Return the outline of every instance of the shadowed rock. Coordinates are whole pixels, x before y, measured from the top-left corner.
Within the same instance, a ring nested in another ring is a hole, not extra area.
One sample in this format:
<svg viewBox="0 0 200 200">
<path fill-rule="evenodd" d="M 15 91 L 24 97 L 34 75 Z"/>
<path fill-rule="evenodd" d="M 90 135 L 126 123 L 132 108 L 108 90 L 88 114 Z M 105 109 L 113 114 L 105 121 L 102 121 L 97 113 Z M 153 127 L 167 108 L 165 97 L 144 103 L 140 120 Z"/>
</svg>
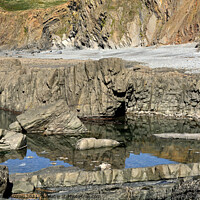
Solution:
<svg viewBox="0 0 200 200">
<path fill-rule="evenodd" d="M 8 172 L 8 168 L 6 166 L 0 165 L 0 198 L 2 198 L 5 191 L 7 187 L 9 173 Z"/>
</svg>

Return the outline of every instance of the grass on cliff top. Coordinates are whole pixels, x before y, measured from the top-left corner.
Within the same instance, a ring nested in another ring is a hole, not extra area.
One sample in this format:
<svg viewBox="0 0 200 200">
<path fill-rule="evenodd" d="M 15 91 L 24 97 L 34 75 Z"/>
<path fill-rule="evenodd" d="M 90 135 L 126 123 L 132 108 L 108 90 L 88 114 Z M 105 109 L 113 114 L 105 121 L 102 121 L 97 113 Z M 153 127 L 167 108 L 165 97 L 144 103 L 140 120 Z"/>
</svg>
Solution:
<svg viewBox="0 0 200 200">
<path fill-rule="evenodd" d="M 0 7 L 1 7 L 5 10 L 10 11 L 25 10 L 30 9 L 45 8 L 62 4 L 67 2 L 67 0 L 0 0 Z"/>
</svg>

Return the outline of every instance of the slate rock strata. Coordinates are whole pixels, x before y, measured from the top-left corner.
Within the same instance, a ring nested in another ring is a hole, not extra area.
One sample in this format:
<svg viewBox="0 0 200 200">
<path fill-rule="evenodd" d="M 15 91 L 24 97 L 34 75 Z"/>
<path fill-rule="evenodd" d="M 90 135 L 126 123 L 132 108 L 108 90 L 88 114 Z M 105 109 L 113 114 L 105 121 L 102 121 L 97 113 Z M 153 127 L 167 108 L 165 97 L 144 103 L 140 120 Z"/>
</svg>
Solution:
<svg viewBox="0 0 200 200">
<path fill-rule="evenodd" d="M 37 188 L 47 188 L 46 195 L 50 199 L 64 199 L 68 198 L 73 199 L 90 199 L 88 198 L 97 199 L 102 199 L 103 196 L 106 199 L 176 199 L 185 199 L 183 195 L 187 195 L 188 199 L 199 195 L 199 175 L 200 163 L 194 163 L 192 164 L 180 164 L 162 165 L 151 167 L 127 169 L 120 170 L 114 169 L 109 169 L 101 171 L 83 171 L 77 168 L 73 167 L 66 168 L 62 166 L 56 166 L 47 168 L 36 172 L 20 174 L 20 173 L 10 175 L 10 181 L 13 185 L 17 184 L 20 191 L 20 187 L 19 181 L 24 184 L 31 185 Z"/>
<path fill-rule="evenodd" d="M 82 200 L 93 199 L 103 199 L 107 200 L 114 199 L 120 200 L 129 199 L 151 200 L 166 199 L 199 199 L 199 195 L 200 193 L 198 188 L 199 186 L 199 182 L 198 177 L 189 178 L 177 179 L 165 181 L 155 181 L 138 183 L 131 183 L 117 184 L 109 185 L 87 186 L 76 186 L 69 188 L 61 188 L 62 192 L 53 193 L 48 195 L 49 199 L 53 199 L 55 198 L 60 199 L 64 199 L 68 198 L 72 199 L 76 199 L 78 198 Z"/>
<path fill-rule="evenodd" d="M 79 134 L 88 132 L 86 128 L 77 116 L 75 112 L 71 111 L 64 100 L 59 100 L 56 102 L 51 104 L 45 105 L 40 106 L 29 110 L 22 114 L 17 116 L 17 121 L 13 123 L 9 126 L 11 130 L 20 131 L 28 133 L 42 133 L 46 135 L 57 134 Z"/>
<path fill-rule="evenodd" d="M 27 144 L 26 135 L 12 131 L 11 131 L 0 129 L 0 151 L 17 150 L 22 149 L 27 147 Z"/>
<path fill-rule="evenodd" d="M 77 116 L 82 118 L 107 117 L 113 117 L 128 114 L 134 114 L 136 113 L 147 114 L 151 113 L 175 116 L 186 116 L 196 118 L 200 117 L 200 74 L 186 74 L 183 72 L 172 69 L 151 69 L 137 64 L 137 63 L 125 61 L 115 58 L 102 59 L 97 61 L 79 61 L 39 60 L 35 60 L 35 65 L 33 60 L 27 63 L 26 59 L 9 59 L 2 58 L 0 61 L 0 108 L 22 112 L 37 106 L 46 105 L 53 103 L 61 99 L 65 101 L 70 109 L 77 111 Z M 61 62 L 61 67 L 57 64 Z"/>
<path fill-rule="evenodd" d="M 50 167 L 36 172 L 28 173 L 19 173 L 10 175 L 10 180 L 13 184 L 17 181 L 22 180 L 28 182 L 32 184 L 36 187 L 67 187 L 81 185 L 96 185 L 109 184 L 126 183 L 146 181 L 155 181 L 160 180 L 182 178 L 192 176 L 196 176 L 200 175 L 200 163 L 193 163 L 191 164 L 180 164 L 160 165 L 152 167 L 139 168 L 119 169 L 108 169 L 101 171 L 84 171 L 74 167 L 70 168 L 66 168 L 62 166 Z"/>
</svg>

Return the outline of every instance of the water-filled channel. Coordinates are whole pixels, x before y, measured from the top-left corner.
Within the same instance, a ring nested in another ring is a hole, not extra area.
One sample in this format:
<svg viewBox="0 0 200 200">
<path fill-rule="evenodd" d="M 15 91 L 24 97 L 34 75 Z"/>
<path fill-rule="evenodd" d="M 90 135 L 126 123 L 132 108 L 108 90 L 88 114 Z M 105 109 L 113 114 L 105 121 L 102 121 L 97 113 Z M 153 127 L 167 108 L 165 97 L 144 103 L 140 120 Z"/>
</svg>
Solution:
<svg viewBox="0 0 200 200">
<path fill-rule="evenodd" d="M 200 133 L 200 122 L 178 119 L 180 120 L 168 119 L 161 117 L 130 117 L 127 119 L 120 119 L 113 122 L 106 122 L 102 123 L 90 122 L 85 124 L 90 132 L 91 133 L 84 136 L 86 137 L 107 138 L 114 139 L 121 142 L 124 145 L 114 148 L 104 148 L 92 150 L 79 151 L 74 148 L 77 141 L 80 138 L 61 135 L 49 136 L 44 136 L 37 134 L 27 134 L 27 148 L 19 151 L 0 152 L 0 163 L 8 166 L 10 173 L 21 172 L 30 172 L 54 165 L 75 166 L 87 170 L 94 170 L 102 163 L 109 163 L 112 167 L 117 169 L 143 167 L 152 166 L 161 164 L 178 163 L 183 163 L 200 162 L 200 141 L 161 139 L 153 136 L 154 133 L 174 132 L 181 133 Z M 8 125 L 15 120 L 15 116 L 8 112 L 0 111 L 0 128 L 8 128 Z"/>
</svg>

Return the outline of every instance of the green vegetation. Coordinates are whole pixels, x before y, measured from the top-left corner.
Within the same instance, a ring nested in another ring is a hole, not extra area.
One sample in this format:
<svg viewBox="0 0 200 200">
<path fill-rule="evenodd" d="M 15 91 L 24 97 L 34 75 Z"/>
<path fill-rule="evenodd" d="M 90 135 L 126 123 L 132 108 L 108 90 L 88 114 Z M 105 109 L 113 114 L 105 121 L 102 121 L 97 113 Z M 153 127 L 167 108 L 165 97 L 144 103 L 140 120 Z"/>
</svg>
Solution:
<svg viewBox="0 0 200 200">
<path fill-rule="evenodd" d="M 27 34 L 28 32 L 28 28 L 26 27 L 24 27 L 24 33 Z"/>
<path fill-rule="evenodd" d="M 65 3 L 68 1 L 66 0 L 34 0 L 0 0 L 0 7 L 1 7 L 6 10 L 10 11 L 25 10 L 30 9 L 45 8 L 49 7 L 54 6 Z"/>
</svg>

